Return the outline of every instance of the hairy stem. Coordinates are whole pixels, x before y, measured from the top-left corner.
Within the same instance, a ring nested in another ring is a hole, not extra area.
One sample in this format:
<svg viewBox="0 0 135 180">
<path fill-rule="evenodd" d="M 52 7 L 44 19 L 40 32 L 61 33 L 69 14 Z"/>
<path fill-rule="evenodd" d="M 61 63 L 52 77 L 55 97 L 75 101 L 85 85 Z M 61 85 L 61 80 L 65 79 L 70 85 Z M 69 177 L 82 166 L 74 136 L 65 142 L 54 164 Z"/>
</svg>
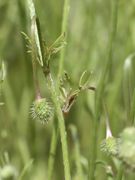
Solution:
<svg viewBox="0 0 135 180">
<path fill-rule="evenodd" d="M 49 159 L 48 170 L 48 179 L 51 180 L 52 178 L 52 174 L 54 166 L 55 157 L 52 155 L 51 154 L 55 154 L 57 144 L 59 133 L 58 127 L 55 126 L 53 129 L 52 137 L 51 142 L 50 154 Z M 61 33 L 65 33 L 67 30 L 68 13 L 69 11 L 69 0 L 65 0 L 64 3 L 63 13 L 63 17 L 61 29 Z M 59 80 L 61 76 L 63 68 L 63 64 L 65 55 L 65 48 L 63 48 L 60 53 L 59 65 L 58 76 L 58 87 L 56 88 L 59 88 Z"/>
<path fill-rule="evenodd" d="M 67 140 L 66 136 L 67 136 L 65 125 L 63 114 L 61 108 L 59 101 L 58 93 L 57 92 L 52 79 L 51 74 L 48 74 L 47 79 L 48 85 L 51 93 L 52 99 L 53 102 L 55 107 L 56 113 L 56 115 L 58 119 L 59 128 L 60 132 L 61 142 L 62 146 L 63 160 L 65 175 L 65 180 L 71 180 L 70 172 L 70 168 L 68 156 L 68 151 Z"/>
<path fill-rule="evenodd" d="M 42 35 L 41 33 L 39 20 L 36 16 L 34 5 L 32 0 L 30 0 L 28 1 L 30 8 L 30 14 L 32 23 L 31 27 L 32 31 L 33 42 L 32 43 L 33 59 L 35 59 L 36 58 L 39 62 L 43 69 L 43 71 L 44 75 L 47 80 L 48 86 L 51 93 L 52 100 L 54 104 L 59 127 L 61 140 L 62 146 L 63 159 L 65 175 L 65 179 L 67 180 L 71 180 L 70 173 L 70 167 L 68 157 L 68 149 L 66 135 L 66 131 L 64 119 L 61 108 L 59 100 L 59 88 L 56 87 L 59 87 L 59 83 L 58 82 L 58 86 L 55 86 L 52 78 L 50 72 L 49 66 L 49 62 L 46 56 L 44 49 Z M 62 29 L 65 30 L 67 17 L 67 13 L 65 12 L 67 9 L 68 0 L 65 0 L 64 12 L 64 17 L 63 21 Z M 33 68 L 35 68 L 35 64 L 33 62 Z M 34 79 L 35 77 L 35 70 L 34 73 Z M 54 137 L 56 138 L 55 134 Z M 39 55 L 37 56 L 37 53 Z M 35 48 L 33 47 L 36 46 Z"/>
</svg>

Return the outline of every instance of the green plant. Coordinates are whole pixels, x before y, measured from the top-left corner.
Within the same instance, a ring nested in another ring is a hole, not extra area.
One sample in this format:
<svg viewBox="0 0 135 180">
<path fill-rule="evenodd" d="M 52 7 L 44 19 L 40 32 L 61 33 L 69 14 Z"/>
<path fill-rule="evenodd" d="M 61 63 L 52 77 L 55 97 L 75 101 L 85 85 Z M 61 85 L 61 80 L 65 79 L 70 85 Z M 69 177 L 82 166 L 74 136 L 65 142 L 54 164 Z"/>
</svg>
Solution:
<svg viewBox="0 0 135 180">
<path fill-rule="evenodd" d="M 1 62 L 0 63 L 0 95 L 1 97 L 2 85 L 2 84 L 4 80 L 6 73 L 5 65 L 3 61 Z M 2 102 L 0 102 L 0 106 L 1 106 L 5 103 Z"/>
<path fill-rule="evenodd" d="M 93 128 L 94 128 L 93 135 L 93 144 L 92 153 L 90 161 L 89 175 L 89 179 L 92 180 L 96 179 L 95 178 L 95 172 L 96 166 L 95 162 L 97 157 L 97 146 L 98 130 L 101 116 L 102 104 L 102 98 L 103 96 L 106 83 L 106 78 L 107 80 L 111 77 L 110 76 L 112 61 L 112 55 L 114 50 L 114 46 L 117 29 L 118 10 L 118 5 L 119 1 L 116 0 L 112 2 L 112 14 L 111 29 L 109 43 L 108 47 L 106 63 L 105 64 L 101 78 L 98 85 L 95 97 L 95 118 Z"/>
<path fill-rule="evenodd" d="M 135 180 L 134 149 L 134 141 L 135 89 L 134 73 L 135 66 L 134 59 L 135 33 L 134 10 L 135 0 L 129 2 L 112 0 L 107 1 L 91 0 L 79 0 L 75 1 L 67 0 L 40 0 L 27 1 L 22 0 L 4 1 L 0 1 L 0 58 L 4 59 L 4 63 L 0 63 L 0 106 L 0 139 L 0 179 L 7 178 L 12 178 L 22 180 L 41 180 L 45 179 L 52 180 L 70 179 L 77 180 L 89 179 L 102 180 L 122 180 L 126 179 L 131 180 Z M 9 154 L 10 158 L 9 162 L 3 163 L 3 155 L 6 150 Z M 6 78 L 3 76 L 6 71 Z"/>
<path fill-rule="evenodd" d="M 56 46 L 57 39 L 50 48 L 45 45 L 43 45 L 43 40 L 41 34 L 39 21 L 36 16 L 34 5 L 32 1 L 28 1 L 28 5 L 30 6 L 31 26 L 32 44 L 33 69 L 34 75 L 34 80 L 36 83 L 36 69 L 35 64 L 37 60 L 38 60 L 40 64 L 43 69 L 43 72 L 47 81 L 49 90 L 50 90 L 53 103 L 55 108 L 56 114 L 58 120 L 60 132 L 62 147 L 63 156 L 63 160 L 65 172 L 65 179 L 69 180 L 71 179 L 70 175 L 70 171 L 68 157 L 68 153 L 66 136 L 66 132 L 63 114 L 62 115 L 61 107 L 59 101 L 59 96 L 55 86 L 53 80 L 51 76 L 49 62 L 52 54 L 58 52 L 60 48 L 60 45 L 56 50 L 56 47 L 54 52 L 53 48 L 54 50 L 53 46 Z M 41 115 L 44 119 L 44 112 L 46 117 L 46 114 L 49 109 L 46 112 L 46 113 L 43 111 L 41 111 Z M 34 107 L 34 111 L 36 110 Z M 35 85 L 36 87 L 38 86 L 36 85 Z"/>
<path fill-rule="evenodd" d="M 31 114 L 31 115 L 33 119 L 38 119 L 41 123 L 45 124 L 44 123 L 49 121 L 49 120 L 53 118 L 54 111 L 52 107 L 51 103 L 49 103 L 45 98 L 42 98 L 35 100 L 35 103 L 34 101 L 30 110 Z"/>
</svg>

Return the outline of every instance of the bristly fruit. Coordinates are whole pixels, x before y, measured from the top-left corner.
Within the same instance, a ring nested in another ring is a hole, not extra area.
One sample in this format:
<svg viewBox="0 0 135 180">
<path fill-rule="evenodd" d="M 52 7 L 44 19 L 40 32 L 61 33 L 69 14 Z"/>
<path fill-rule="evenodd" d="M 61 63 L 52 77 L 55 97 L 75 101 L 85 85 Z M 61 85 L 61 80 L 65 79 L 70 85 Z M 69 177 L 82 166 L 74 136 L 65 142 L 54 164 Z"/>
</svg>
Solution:
<svg viewBox="0 0 135 180">
<path fill-rule="evenodd" d="M 125 129 L 124 129 L 122 133 L 120 134 L 120 138 L 121 142 L 120 140 L 119 151 L 119 156 L 120 158 L 124 163 L 126 165 L 130 168 L 128 169 L 135 170 L 135 128 L 133 127 L 129 127 Z"/>
<path fill-rule="evenodd" d="M 54 110 L 51 103 L 46 100 L 46 98 L 41 98 L 37 99 L 34 101 L 30 110 L 31 115 L 33 119 L 37 119 L 38 120 L 43 124 L 47 122 L 52 119 L 54 114 Z"/>
<path fill-rule="evenodd" d="M 118 138 L 114 138 L 112 135 L 112 137 L 108 137 L 108 138 L 102 141 L 101 146 L 101 151 L 102 151 L 108 154 L 109 155 L 113 155 L 114 156 L 118 155 L 118 149 L 119 139 Z"/>
</svg>

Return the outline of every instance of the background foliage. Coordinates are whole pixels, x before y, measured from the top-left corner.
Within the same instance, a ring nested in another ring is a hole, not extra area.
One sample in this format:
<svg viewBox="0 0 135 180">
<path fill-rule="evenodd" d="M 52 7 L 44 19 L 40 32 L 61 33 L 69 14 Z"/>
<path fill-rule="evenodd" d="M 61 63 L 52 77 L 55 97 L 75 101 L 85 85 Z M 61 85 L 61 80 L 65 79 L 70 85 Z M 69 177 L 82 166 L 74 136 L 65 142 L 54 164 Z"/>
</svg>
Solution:
<svg viewBox="0 0 135 180">
<path fill-rule="evenodd" d="M 32 75 L 31 56 L 26 51 L 26 44 L 24 38 L 21 33 L 22 31 L 29 34 L 28 8 L 23 0 L 14 0 L 10 1 L 4 0 L 0 0 L 0 59 L 5 61 L 7 72 L 6 78 L 3 84 L 2 93 L 0 100 L 4 102 L 4 106 L 0 107 L 0 156 L 2 157 L 5 152 L 8 152 L 11 162 L 20 173 L 24 166 L 33 160 L 31 167 L 24 177 L 24 179 L 35 180 L 44 180 L 47 176 L 47 167 L 52 130 L 52 125 L 55 119 L 44 126 L 35 121 L 33 121 L 29 115 L 29 109 L 31 104 L 34 99 L 34 91 Z M 112 0 L 71 0 L 68 26 L 67 39 L 66 54 L 64 62 L 64 68 L 70 76 L 72 81 L 72 87 L 76 89 L 80 76 L 84 70 L 92 71 L 93 73 L 90 84 L 96 86 L 99 80 L 101 73 L 104 68 L 109 38 L 112 4 Z M 124 78 L 124 64 L 127 57 L 134 53 L 135 43 L 135 0 L 125 1 L 127 0 L 119 0 L 119 7 L 117 35 L 113 55 L 113 59 L 109 81 L 105 88 L 104 99 L 107 105 L 110 120 L 110 124 L 113 135 L 116 136 L 127 126 L 133 125 L 130 116 L 130 104 L 131 104 L 134 85 L 134 64 L 133 62 L 132 71 L 133 75 L 129 74 L 131 82 Z M 68 135 L 68 141 L 71 166 L 71 173 L 74 174 L 74 165 L 73 160 L 74 156 L 72 138 L 68 127 L 72 123 L 77 127 L 83 166 L 86 172 L 89 157 L 91 153 L 93 125 L 94 99 L 94 92 L 86 92 L 79 97 L 68 115 L 65 119 Z M 40 21 L 44 39 L 50 44 L 61 34 L 61 27 L 63 8 L 63 0 L 35 0 L 35 4 Z M 54 174 L 53 176 L 54 180 L 63 179 L 63 171 L 61 146 L 60 141 L 57 147 Z M 44 82 L 44 76 L 39 68 L 38 75 L 41 91 L 43 97 L 49 97 L 49 93 Z M 105 118 L 103 113 L 99 125 L 99 135 L 98 139 L 99 143 L 105 138 Z M 105 168 L 97 164 L 96 179 L 107 179 Z M 59 55 L 56 55 L 51 62 L 51 68 L 53 72 L 53 76 L 56 76 L 59 59 Z M 110 159 L 101 152 L 99 146 L 98 151 L 98 159 L 107 161 L 111 164 Z M 126 177 L 133 179 L 135 175 L 127 173 Z M 130 82 L 130 88 L 127 87 Z"/>
</svg>

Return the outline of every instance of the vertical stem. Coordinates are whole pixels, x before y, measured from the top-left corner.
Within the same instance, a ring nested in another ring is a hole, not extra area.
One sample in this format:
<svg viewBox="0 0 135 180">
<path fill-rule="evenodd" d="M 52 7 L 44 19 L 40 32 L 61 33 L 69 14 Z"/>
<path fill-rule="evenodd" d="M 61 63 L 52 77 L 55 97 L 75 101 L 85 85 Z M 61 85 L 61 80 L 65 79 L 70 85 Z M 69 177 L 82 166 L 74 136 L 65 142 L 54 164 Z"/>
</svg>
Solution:
<svg viewBox="0 0 135 180">
<path fill-rule="evenodd" d="M 70 125 L 70 128 L 73 141 L 74 145 L 74 152 L 75 160 L 76 168 L 76 172 L 78 180 L 83 180 L 84 179 L 83 174 L 83 172 L 81 162 L 80 147 L 78 136 L 77 130 L 76 126 L 72 125 Z"/>
<path fill-rule="evenodd" d="M 58 128 L 56 122 L 53 128 L 52 136 L 51 143 L 50 151 L 48 163 L 48 180 L 52 180 L 54 165 L 55 158 L 56 152 L 56 150 L 58 138 L 59 133 Z"/>
<path fill-rule="evenodd" d="M 76 142 L 75 147 L 75 156 L 76 160 L 77 174 L 79 179 L 82 180 L 83 178 L 83 174 L 81 162 L 80 151 L 80 147 L 78 142 Z"/>
<path fill-rule="evenodd" d="M 39 98 L 40 96 L 40 92 L 39 85 L 37 77 L 37 70 L 36 66 L 37 58 L 36 48 L 35 37 L 35 24 L 33 23 L 31 27 L 31 32 L 32 46 L 32 63 L 33 75 L 33 79 L 35 88 L 36 98 Z"/>
<path fill-rule="evenodd" d="M 63 159 L 64 168 L 65 174 L 65 180 L 71 180 L 70 172 L 70 168 L 68 156 L 68 151 L 67 140 L 66 136 L 67 136 L 65 125 L 64 119 L 61 108 L 59 101 L 59 98 L 55 87 L 52 79 L 51 74 L 48 74 L 47 78 L 48 82 L 48 85 L 51 93 L 52 99 L 53 102 L 55 107 L 56 113 L 58 120 L 59 127 L 61 140 L 62 147 Z"/>
<path fill-rule="evenodd" d="M 94 120 L 93 128 L 94 126 L 93 130 L 92 139 L 92 145 L 93 145 L 91 149 L 92 154 L 91 157 L 89 164 L 90 168 L 89 166 L 88 179 L 90 180 L 94 180 L 95 178 L 95 174 L 96 164 L 97 150 L 97 142 L 98 132 L 98 128 L 99 124 L 97 122 L 99 121 Z"/>
<path fill-rule="evenodd" d="M 117 173 L 116 180 L 122 180 L 123 178 L 123 168 L 122 164 L 121 164 Z"/>
<path fill-rule="evenodd" d="M 33 78 L 35 89 L 36 98 L 40 98 L 40 93 L 39 84 L 37 78 L 37 72 L 36 67 L 36 63 L 33 59 L 32 57 L 32 62 L 33 74 Z M 32 54 L 32 56 L 33 56 L 33 55 Z"/>
<path fill-rule="evenodd" d="M 100 120 L 102 105 L 102 97 L 104 93 L 105 82 L 106 78 L 110 72 L 111 68 L 112 61 L 112 57 L 114 45 L 116 34 L 117 26 L 118 8 L 118 0 L 114 0 L 116 1 L 113 1 L 112 16 L 112 25 L 111 29 L 110 38 L 108 49 L 107 59 L 106 62 L 101 78 L 96 92 L 95 101 L 95 118 L 93 126 L 92 145 L 92 153 L 90 161 L 89 174 L 89 180 L 95 180 L 96 161 L 97 155 L 97 146 L 98 132 Z"/>
<path fill-rule="evenodd" d="M 37 57 L 36 52 L 37 54 L 36 48 L 34 48 L 35 44 L 37 45 L 38 53 L 40 62 L 39 60 L 40 65 L 43 67 L 43 72 L 45 76 L 45 78 L 47 78 L 48 85 L 51 93 L 52 99 L 53 102 L 55 107 L 56 113 L 56 115 L 58 119 L 58 123 L 60 132 L 62 147 L 63 159 L 65 175 L 65 180 L 71 180 L 70 173 L 70 169 L 68 157 L 68 151 L 66 135 L 66 131 L 64 119 L 61 109 L 60 103 L 59 100 L 59 90 L 58 92 L 59 82 L 57 87 L 55 87 L 51 76 L 49 67 L 48 66 L 48 60 L 46 59 L 46 55 L 44 52 L 42 36 L 40 28 L 40 26 L 38 18 L 36 18 L 36 15 L 34 5 L 32 1 L 33 0 L 28 0 L 29 5 L 30 7 L 30 11 L 31 19 L 33 22 L 31 27 L 32 29 L 32 34 L 33 40 L 32 45 L 33 59 L 35 60 Z M 67 5 L 68 7 L 68 0 L 65 0 L 64 11 L 64 17 L 63 21 L 62 30 L 66 30 L 67 14 L 68 10 Z M 36 77 L 36 71 L 34 71 L 34 80 Z M 33 62 L 33 69 L 35 68 L 35 64 Z M 63 57 L 65 56 L 62 56 L 61 62 L 63 62 Z"/>
<path fill-rule="evenodd" d="M 52 137 L 51 142 L 50 154 L 49 158 L 48 169 L 48 180 L 51 180 L 52 178 L 52 174 L 54 166 L 54 162 L 55 158 L 54 156 L 56 149 L 58 138 L 59 132 L 58 127 L 55 126 L 53 129 Z M 69 10 L 69 0 L 65 0 L 64 2 L 63 15 L 62 25 L 61 29 L 61 33 L 65 33 L 67 29 L 68 14 Z M 58 82 L 58 86 L 57 89 L 59 86 L 59 77 L 61 77 L 63 66 L 64 59 L 65 55 L 65 48 L 61 50 L 60 55 L 59 65 L 58 76 L 58 80 L 57 78 Z"/>
<path fill-rule="evenodd" d="M 64 2 L 63 17 L 61 31 L 61 33 L 65 33 L 67 30 L 68 15 L 69 13 L 69 0 L 65 0 Z M 60 53 L 59 67 L 58 74 L 58 83 L 59 81 L 59 77 L 61 76 L 63 68 L 63 64 L 65 56 L 65 48 L 63 48 Z"/>
<path fill-rule="evenodd" d="M 22 0 L 16 0 L 16 1 L 18 5 L 18 12 L 20 23 L 20 29 L 19 31 L 27 32 L 27 26 L 26 11 L 26 7 L 25 9 L 26 4 L 25 4 L 26 2 Z M 32 80 L 29 78 L 29 67 L 27 65 L 28 59 L 29 61 L 28 53 L 26 53 L 27 51 L 26 42 L 24 38 L 22 37 L 21 36 L 22 43 L 22 47 L 24 58 L 23 62 L 22 62 L 23 64 L 21 65 L 25 66 L 22 68 L 25 68 L 25 72 L 26 72 L 24 75 L 25 79 L 25 83 L 26 81 L 29 86 L 29 82 Z"/>
<path fill-rule="evenodd" d="M 132 101 L 131 108 L 131 113 L 130 111 L 131 116 L 130 114 L 132 124 L 135 126 L 135 88 L 134 88 Z"/>
</svg>

